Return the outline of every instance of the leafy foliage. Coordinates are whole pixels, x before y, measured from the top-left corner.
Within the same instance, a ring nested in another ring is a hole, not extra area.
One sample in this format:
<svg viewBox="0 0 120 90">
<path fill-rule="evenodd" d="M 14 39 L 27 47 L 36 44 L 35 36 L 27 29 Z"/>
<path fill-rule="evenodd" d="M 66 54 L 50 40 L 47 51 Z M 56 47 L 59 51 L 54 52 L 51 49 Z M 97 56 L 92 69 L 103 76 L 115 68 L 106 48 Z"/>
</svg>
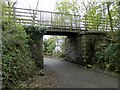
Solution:
<svg viewBox="0 0 120 90">
<path fill-rule="evenodd" d="M 120 56 L 119 58 L 120 54 L 120 50 L 119 52 L 120 48 L 120 41 L 119 40 L 120 36 L 120 32 L 119 30 L 117 37 L 117 42 L 112 42 L 108 45 L 105 47 L 104 48 L 106 49 L 101 49 L 101 50 L 96 52 L 96 60 L 97 60 L 96 64 L 99 64 L 101 68 L 105 68 L 104 69 L 113 71 L 120 72 Z"/>
<path fill-rule="evenodd" d="M 3 40 L 2 39 L 3 43 L 3 47 L 2 45 L 3 51 L 3 60 L 2 58 L 3 62 L 2 65 L 3 69 L 3 73 L 4 81 L 5 86 L 11 82 L 15 84 L 16 84 L 16 82 L 20 80 L 24 80 L 28 78 L 30 76 L 31 76 L 33 71 L 35 67 L 35 63 L 34 62 L 31 58 L 31 54 L 29 48 L 29 46 L 27 44 L 28 40 L 27 39 L 26 40 L 27 36 L 25 32 L 21 26 L 17 26 L 17 25 L 15 26 L 13 25 L 8 29 L 7 30 L 8 26 L 5 29 L 5 31 L 3 31 L 3 38 L 2 36 Z"/>
<path fill-rule="evenodd" d="M 52 22 L 57 22 L 58 23 L 57 21 L 59 21 L 60 26 L 61 25 L 69 26 L 70 24 L 75 23 L 77 26 L 77 24 L 79 17 L 77 16 L 73 16 L 75 15 L 79 15 L 79 8 L 80 8 L 78 4 L 77 0 L 60 0 L 62 1 L 58 1 L 56 4 L 56 11 L 61 12 L 59 13 L 64 13 L 64 15 L 62 14 L 59 16 L 58 17 L 56 16 L 55 20 Z"/>
<path fill-rule="evenodd" d="M 44 42 L 44 53 L 46 54 L 50 53 L 48 54 L 53 54 L 53 50 L 54 52 L 56 45 L 55 40 L 52 36 L 52 38 L 47 39 L 49 40 L 45 39 Z"/>
<path fill-rule="evenodd" d="M 96 2 L 93 2 L 91 5 L 91 3 L 84 7 L 86 7 L 85 21 L 86 19 L 86 26 L 88 30 L 98 30 L 98 26 L 99 28 L 101 24 L 101 21 L 104 21 L 100 18 L 102 18 L 102 10 L 99 3 L 98 6 Z"/>
<path fill-rule="evenodd" d="M 8 12 L 8 11 L 11 12 L 11 10 L 12 9 L 3 7 L 3 13 L 4 11 L 3 17 L 2 21 L 3 19 L 2 28 L 3 28 L 2 33 L 2 52 L 3 50 L 2 59 L 2 68 L 3 74 L 2 72 L 3 76 L 3 87 L 12 87 L 10 88 L 17 87 L 21 87 L 19 83 L 20 82 L 26 80 L 30 77 L 31 77 L 33 73 L 36 66 L 35 67 L 35 63 L 33 59 L 32 58 L 29 48 L 28 44 L 28 40 L 27 38 L 29 37 L 26 33 L 23 27 L 20 25 L 15 24 L 13 19 L 12 19 L 8 16 L 4 15 L 4 14 Z"/>
<path fill-rule="evenodd" d="M 56 10 L 62 13 L 69 14 L 78 14 L 80 6 L 79 8 L 79 6 L 77 0 L 63 0 L 58 2 L 57 2 L 56 6 Z"/>
<path fill-rule="evenodd" d="M 54 36 L 47 39 L 44 39 L 44 53 L 47 55 L 52 55 L 56 57 L 64 57 L 64 50 L 65 40 L 64 42 L 65 38 L 64 36 Z"/>
<path fill-rule="evenodd" d="M 41 36 L 43 36 L 46 32 L 46 28 L 42 26 L 39 26 L 31 25 L 29 26 L 25 26 L 25 29 L 28 35 L 29 34 L 31 38 L 31 39 L 35 40 L 39 40 L 37 39 L 41 38 Z"/>
</svg>

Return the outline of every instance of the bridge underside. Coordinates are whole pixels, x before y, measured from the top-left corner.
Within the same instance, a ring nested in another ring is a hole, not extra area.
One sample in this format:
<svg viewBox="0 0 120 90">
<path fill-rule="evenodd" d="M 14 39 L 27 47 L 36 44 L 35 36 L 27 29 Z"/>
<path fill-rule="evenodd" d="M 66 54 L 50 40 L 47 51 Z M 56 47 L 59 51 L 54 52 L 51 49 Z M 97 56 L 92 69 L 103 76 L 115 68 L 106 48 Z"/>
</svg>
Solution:
<svg viewBox="0 0 120 90">
<path fill-rule="evenodd" d="M 61 31 L 63 32 L 59 31 L 46 31 L 48 32 L 44 35 L 61 35 L 66 36 L 77 35 L 79 33 L 77 32 L 73 32 Z"/>
<path fill-rule="evenodd" d="M 48 32 L 44 35 L 58 35 L 69 36 L 78 35 L 79 34 L 81 30 L 77 29 L 71 29 L 71 30 L 68 28 L 48 28 L 47 31 Z"/>
</svg>

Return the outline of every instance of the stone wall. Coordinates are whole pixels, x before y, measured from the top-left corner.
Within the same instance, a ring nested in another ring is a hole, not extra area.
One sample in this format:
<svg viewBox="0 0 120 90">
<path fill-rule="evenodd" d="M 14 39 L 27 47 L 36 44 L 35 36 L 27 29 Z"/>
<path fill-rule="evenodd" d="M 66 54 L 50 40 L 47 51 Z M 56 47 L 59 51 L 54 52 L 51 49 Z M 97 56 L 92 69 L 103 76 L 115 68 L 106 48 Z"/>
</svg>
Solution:
<svg viewBox="0 0 120 90">
<path fill-rule="evenodd" d="M 81 46 L 82 48 L 82 42 L 81 44 L 82 39 L 81 41 L 81 36 L 68 36 L 65 41 L 65 60 L 75 63 L 83 64 L 82 52 L 81 48 L 82 50 Z"/>
<path fill-rule="evenodd" d="M 43 68 L 44 64 L 43 59 L 43 36 L 41 36 L 41 38 L 37 40 L 34 42 L 35 41 L 31 42 L 30 42 L 29 46 L 30 44 L 31 53 L 32 51 L 32 56 L 36 63 L 37 67 Z"/>
<path fill-rule="evenodd" d="M 80 65 L 92 64 L 94 63 L 94 59 L 95 53 L 98 49 L 100 47 L 101 43 L 105 43 L 106 42 L 105 39 L 106 34 L 102 32 L 83 32 L 85 33 L 81 33 L 78 35 L 67 36 L 66 40 L 65 41 L 65 60 L 75 63 L 82 64 Z M 32 56 L 36 62 L 36 65 L 39 67 L 43 68 L 44 64 L 43 57 L 43 36 L 41 36 L 41 38 L 37 40 L 34 41 L 36 42 L 31 42 L 30 45 L 31 50 L 32 54 Z"/>
<path fill-rule="evenodd" d="M 87 64 L 94 64 L 95 60 L 94 62 L 95 58 L 95 52 L 99 50 L 100 45 L 102 45 L 106 44 L 106 37 L 105 39 L 106 35 L 101 32 L 102 33 L 95 32 L 97 33 L 90 33 L 86 35 L 83 35 L 84 39 L 84 49 L 85 47 L 84 56 L 84 63 Z"/>
<path fill-rule="evenodd" d="M 106 34 L 102 32 L 83 32 L 85 33 L 81 33 L 77 36 L 68 36 L 65 41 L 65 58 L 66 60 L 71 62 L 80 64 L 84 65 L 89 64 L 93 64 L 94 62 L 94 56 L 96 51 L 97 51 L 100 44 L 101 43 L 105 43 L 105 38 Z"/>
</svg>

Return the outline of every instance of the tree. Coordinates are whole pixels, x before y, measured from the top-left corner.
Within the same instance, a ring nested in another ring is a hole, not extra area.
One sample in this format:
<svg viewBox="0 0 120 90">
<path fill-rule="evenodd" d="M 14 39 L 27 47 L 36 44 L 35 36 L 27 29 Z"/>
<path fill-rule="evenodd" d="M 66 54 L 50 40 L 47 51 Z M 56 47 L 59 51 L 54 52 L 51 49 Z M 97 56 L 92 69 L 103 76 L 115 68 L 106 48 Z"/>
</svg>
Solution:
<svg viewBox="0 0 120 90">
<path fill-rule="evenodd" d="M 85 19 L 85 26 L 87 30 L 100 30 L 99 27 L 102 29 L 101 27 L 105 26 L 104 25 L 104 19 L 103 21 L 104 15 L 104 4 L 95 2 L 90 2 L 86 3 L 83 3 L 84 8 L 85 12 L 85 17 L 84 15 Z"/>
<path fill-rule="evenodd" d="M 112 39 L 114 39 L 114 35 L 113 26 L 112 18 L 111 14 L 110 9 L 111 2 L 107 2 L 107 8 L 109 19 L 111 29 L 111 33 Z"/>
<path fill-rule="evenodd" d="M 79 18 L 80 17 L 74 15 L 79 15 L 79 10 L 80 8 L 78 3 L 77 0 L 60 0 L 62 1 L 58 1 L 56 4 L 56 11 L 60 12 L 61 14 L 62 15 L 57 18 L 55 18 L 55 20 L 59 20 L 62 25 L 66 26 L 70 26 L 70 24 L 72 28 L 72 23 L 74 23 L 77 27 L 77 25 Z M 62 13 L 64 13 L 64 17 L 63 14 Z"/>
<path fill-rule="evenodd" d="M 50 54 L 58 57 L 59 56 L 63 56 L 64 52 L 64 48 L 65 40 L 64 42 L 65 38 L 64 36 L 53 36 L 48 39 L 44 39 L 44 53 L 46 54 Z"/>
<path fill-rule="evenodd" d="M 23 27 L 23 26 L 16 24 L 13 19 L 10 18 L 10 14 L 12 13 L 11 8 L 7 8 L 8 5 L 7 4 L 3 2 L 2 7 L 2 47 L 1 45 L 2 49 L 2 74 L 3 80 L 2 87 L 13 88 L 22 88 L 21 83 L 31 77 L 34 72 L 35 67 L 36 68 L 34 60 L 33 61 L 32 57 L 28 44 L 28 37 L 29 37 L 26 33 Z M 5 15 L 9 13 L 9 17 L 8 15 Z"/>
<path fill-rule="evenodd" d="M 54 56 L 59 57 L 64 57 L 65 53 L 64 54 L 65 50 L 65 37 L 63 36 L 55 36 L 56 48 L 55 49 Z"/>
<path fill-rule="evenodd" d="M 111 32 L 112 37 L 114 36 L 113 31 L 114 31 L 113 29 L 117 27 L 118 21 L 118 11 L 117 7 L 118 9 L 118 5 L 117 3 L 119 2 L 113 2 L 115 3 L 111 2 L 103 2 L 99 3 L 95 2 L 91 2 L 89 3 L 83 3 L 84 9 L 86 13 L 85 14 L 85 22 L 87 29 L 92 30 L 110 30 Z M 109 22 L 110 20 L 110 24 Z"/>
<path fill-rule="evenodd" d="M 52 53 L 54 52 L 56 45 L 55 40 L 52 36 L 51 38 L 47 39 L 44 40 L 44 53 L 54 54 Z"/>
<path fill-rule="evenodd" d="M 69 14 L 74 14 L 75 15 L 79 14 L 79 8 L 80 8 L 78 3 L 77 0 L 62 0 L 56 3 L 56 11 L 58 11 L 62 13 Z"/>
</svg>

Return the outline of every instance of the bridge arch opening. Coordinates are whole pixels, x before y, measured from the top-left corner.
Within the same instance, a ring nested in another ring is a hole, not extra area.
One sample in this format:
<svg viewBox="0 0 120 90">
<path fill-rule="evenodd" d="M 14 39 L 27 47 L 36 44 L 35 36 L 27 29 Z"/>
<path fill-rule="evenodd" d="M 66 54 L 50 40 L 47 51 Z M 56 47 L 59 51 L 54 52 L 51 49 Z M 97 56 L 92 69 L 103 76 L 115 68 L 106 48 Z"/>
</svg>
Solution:
<svg viewBox="0 0 120 90">
<path fill-rule="evenodd" d="M 65 55 L 65 40 L 67 37 L 68 36 L 54 35 L 44 35 L 43 38 L 43 47 L 44 57 L 46 56 L 53 57 L 57 57 L 55 58 L 59 57 L 62 57 L 62 59 Z"/>
<path fill-rule="evenodd" d="M 56 53 L 56 51 L 60 51 L 60 50 L 59 43 L 57 48 L 56 46 L 57 46 L 56 42 L 54 42 L 57 36 L 58 37 L 63 37 L 63 41 L 62 41 L 64 44 L 63 50 L 64 55 L 63 55 L 65 60 L 75 63 L 85 65 L 90 64 L 94 62 L 93 60 L 94 54 L 95 45 L 99 44 L 96 39 L 100 39 L 102 41 L 104 37 L 104 34 L 102 35 L 103 37 L 102 39 L 101 35 L 101 31 L 100 33 L 90 32 L 85 32 L 87 33 L 83 33 L 76 35 L 71 35 L 73 34 L 67 35 L 54 35 L 50 36 L 51 34 L 47 36 L 43 35 L 35 44 L 34 42 L 32 46 L 31 44 L 32 52 L 33 56 L 36 61 L 38 67 L 40 67 L 44 68 L 44 56 L 50 56 L 50 57 L 55 55 Z M 47 40 L 44 37 L 47 37 L 47 39 L 51 37 L 50 41 Z M 59 52 L 57 55 L 60 55 L 61 52 Z M 46 43 L 46 45 L 45 47 L 44 45 L 44 43 Z M 92 37 L 96 37 L 97 38 L 92 38 Z M 47 43 L 49 42 L 50 42 L 51 43 Z M 45 40 L 47 41 L 45 42 Z M 50 44 L 50 48 L 49 46 Z M 58 39 L 60 38 L 57 38 Z"/>
</svg>

